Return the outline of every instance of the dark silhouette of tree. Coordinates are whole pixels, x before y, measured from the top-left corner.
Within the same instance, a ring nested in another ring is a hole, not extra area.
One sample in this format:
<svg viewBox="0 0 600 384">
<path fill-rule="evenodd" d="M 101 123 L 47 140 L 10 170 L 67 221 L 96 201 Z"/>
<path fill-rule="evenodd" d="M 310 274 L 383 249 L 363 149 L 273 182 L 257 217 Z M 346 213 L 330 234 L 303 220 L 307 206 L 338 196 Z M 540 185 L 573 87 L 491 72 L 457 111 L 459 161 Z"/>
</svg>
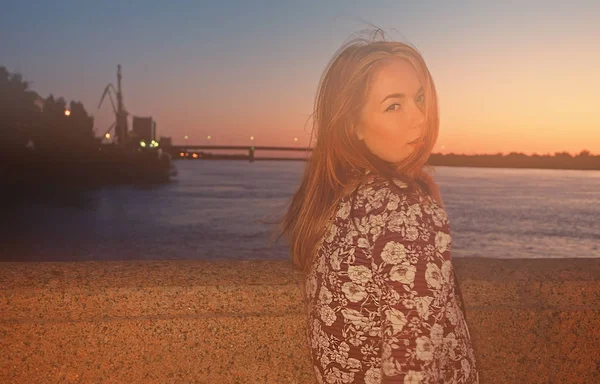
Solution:
<svg viewBox="0 0 600 384">
<path fill-rule="evenodd" d="M 20 74 L 11 74 L 3 65 L 0 69 L 0 131 L 2 147 L 12 147 L 24 144 L 26 141 L 26 133 L 29 128 L 36 124 L 38 110 L 34 102 L 38 96 L 36 93 L 28 89 L 29 85 Z"/>
<path fill-rule="evenodd" d="M 572 155 L 567 152 L 556 152 L 554 156 L 558 159 L 563 159 L 561 160 L 567 159 L 571 159 L 573 158 Z"/>
<path fill-rule="evenodd" d="M 583 150 L 576 156 L 584 158 L 590 157 L 590 151 L 586 150 Z"/>
<path fill-rule="evenodd" d="M 446 155 L 438 154 L 432 154 L 429 159 L 429 164 L 433 165 L 448 166 L 479 167 L 525 168 L 567 169 L 577 169 L 600 170 L 600 155 L 593 155 L 587 150 L 583 150 L 580 154 L 573 156 L 566 152 L 557 152 L 553 156 L 548 154 L 542 155 L 535 154 L 528 156 L 522 153 L 512 152 L 505 156 L 500 153 L 493 155 L 459 155 L 452 153 Z"/>
<path fill-rule="evenodd" d="M 47 151 L 57 151 L 86 149 L 94 143 L 93 122 L 93 117 L 89 116 L 82 103 L 71 101 L 68 109 L 66 101 L 61 96 L 57 99 L 52 95 L 45 99 L 41 105 L 37 103 L 41 98 L 37 93 L 29 89 L 29 85 L 19 73 L 12 74 L 4 67 L 0 67 L 0 133 L 2 137 L 2 144 L 5 150 L 20 150 L 31 141 L 36 150 Z M 66 109 L 70 110 L 70 116 L 65 115 Z"/>
</svg>

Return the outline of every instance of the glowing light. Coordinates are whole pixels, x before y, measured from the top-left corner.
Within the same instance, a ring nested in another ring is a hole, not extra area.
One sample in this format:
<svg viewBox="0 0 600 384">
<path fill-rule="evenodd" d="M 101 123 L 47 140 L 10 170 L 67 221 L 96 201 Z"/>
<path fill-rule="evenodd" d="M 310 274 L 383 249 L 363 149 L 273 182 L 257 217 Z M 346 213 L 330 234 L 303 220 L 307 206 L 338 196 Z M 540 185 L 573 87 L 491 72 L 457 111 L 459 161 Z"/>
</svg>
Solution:
<svg viewBox="0 0 600 384">
<path fill-rule="evenodd" d="M 251 135 L 250 140 L 254 140 L 254 136 L 252 136 Z"/>
<path fill-rule="evenodd" d="M 180 152 L 180 157 L 184 157 L 186 155 L 182 152 Z"/>
<path fill-rule="evenodd" d="M 186 141 L 188 139 L 188 135 L 185 135 L 184 138 Z"/>
<path fill-rule="evenodd" d="M 208 137 L 207 135 L 207 139 L 210 140 L 211 138 L 210 134 Z"/>
<path fill-rule="evenodd" d="M 193 158 L 198 158 L 198 154 L 196 153 L 194 153 L 193 156 Z"/>
<path fill-rule="evenodd" d="M 296 136 L 294 139 L 294 142 L 297 142 L 298 140 L 298 139 Z"/>
<path fill-rule="evenodd" d="M 110 139 L 111 136 L 110 133 L 106 133 L 105 136 L 106 139 Z"/>
<path fill-rule="evenodd" d="M 146 147 L 146 145 L 145 141 L 141 140 L 143 141 L 140 141 L 140 146 L 142 147 Z"/>
<path fill-rule="evenodd" d="M 66 109 L 64 112 L 65 116 L 70 116 L 71 112 L 70 110 Z"/>
</svg>

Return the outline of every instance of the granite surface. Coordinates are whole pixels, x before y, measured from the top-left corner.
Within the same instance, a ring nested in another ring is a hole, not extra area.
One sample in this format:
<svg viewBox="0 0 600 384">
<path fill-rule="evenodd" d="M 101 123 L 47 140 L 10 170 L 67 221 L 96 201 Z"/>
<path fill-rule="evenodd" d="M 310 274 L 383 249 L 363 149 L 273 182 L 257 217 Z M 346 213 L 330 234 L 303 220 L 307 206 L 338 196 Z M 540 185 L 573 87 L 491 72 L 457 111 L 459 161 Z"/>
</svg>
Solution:
<svg viewBox="0 0 600 384">
<path fill-rule="evenodd" d="M 302 275 L 292 269 L 289 261 L 172 261 L 128 261 L 36 263 L 0 263 L 0 383 L 315 383 L 304 338 L 305 322 L 301 292 Z M 520 259 L 454 258 L 453 263 L 462 289 L 482 383 L 600 383 L 600 259 Z"/>
</svg>

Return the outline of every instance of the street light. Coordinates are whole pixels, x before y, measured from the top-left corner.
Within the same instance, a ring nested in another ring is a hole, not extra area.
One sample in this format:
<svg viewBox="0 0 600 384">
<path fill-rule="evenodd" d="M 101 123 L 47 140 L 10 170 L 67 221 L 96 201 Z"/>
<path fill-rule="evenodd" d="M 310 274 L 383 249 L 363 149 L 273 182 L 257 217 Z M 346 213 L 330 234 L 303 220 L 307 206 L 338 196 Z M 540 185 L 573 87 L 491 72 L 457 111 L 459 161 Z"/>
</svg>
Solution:
<svg viewBox="0 0 600 384">
<path fill-rule="evenodd" d="M 185 135 L 184 138 L 186 140 L 188 140 L 188 135 Z"/>
<path fill-rule="evenodd" d="M 297 142 L 298 140 L 298 138 L 296 137 L 294 137 L 294 142 Z"/>
<path fill-rule="evenodd" d="M 254 136 L 251 136 L 250 139 L 252 142 L 254 140 Z"/>
<path fill-rule="evenodd" d="M 110 133 L 106 133 L 105 136 L 106 139 L 110 139 L 111 136 Z"/>
<path fill-rule="evenodd" d="M 66 108 L 64 112 L 65 116 L 70 116 L 71 112 L 71 111 L 67 109 Z"/>
</svg>

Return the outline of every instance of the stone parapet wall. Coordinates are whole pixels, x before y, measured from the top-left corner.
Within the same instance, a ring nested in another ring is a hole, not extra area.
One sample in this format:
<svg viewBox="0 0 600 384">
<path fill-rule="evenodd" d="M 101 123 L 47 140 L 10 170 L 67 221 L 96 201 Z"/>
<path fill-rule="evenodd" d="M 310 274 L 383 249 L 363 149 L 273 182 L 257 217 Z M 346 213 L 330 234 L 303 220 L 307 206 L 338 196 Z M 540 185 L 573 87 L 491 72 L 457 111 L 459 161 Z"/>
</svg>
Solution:
<svg viewBox="0 0 600 384">
<path fill-rule="evenodd" d="M 0 383 L 314 383 L 305 336 L 305 317 L 301 293 L 302 275 L 292 269 L 289 261 L 132 261 L 29 263 L 0 263 Z M 520 259 L 454 258 L 453 263 L 461 286 L 482 383 L 600 383 L 600 259 Z"/>
</svg>

